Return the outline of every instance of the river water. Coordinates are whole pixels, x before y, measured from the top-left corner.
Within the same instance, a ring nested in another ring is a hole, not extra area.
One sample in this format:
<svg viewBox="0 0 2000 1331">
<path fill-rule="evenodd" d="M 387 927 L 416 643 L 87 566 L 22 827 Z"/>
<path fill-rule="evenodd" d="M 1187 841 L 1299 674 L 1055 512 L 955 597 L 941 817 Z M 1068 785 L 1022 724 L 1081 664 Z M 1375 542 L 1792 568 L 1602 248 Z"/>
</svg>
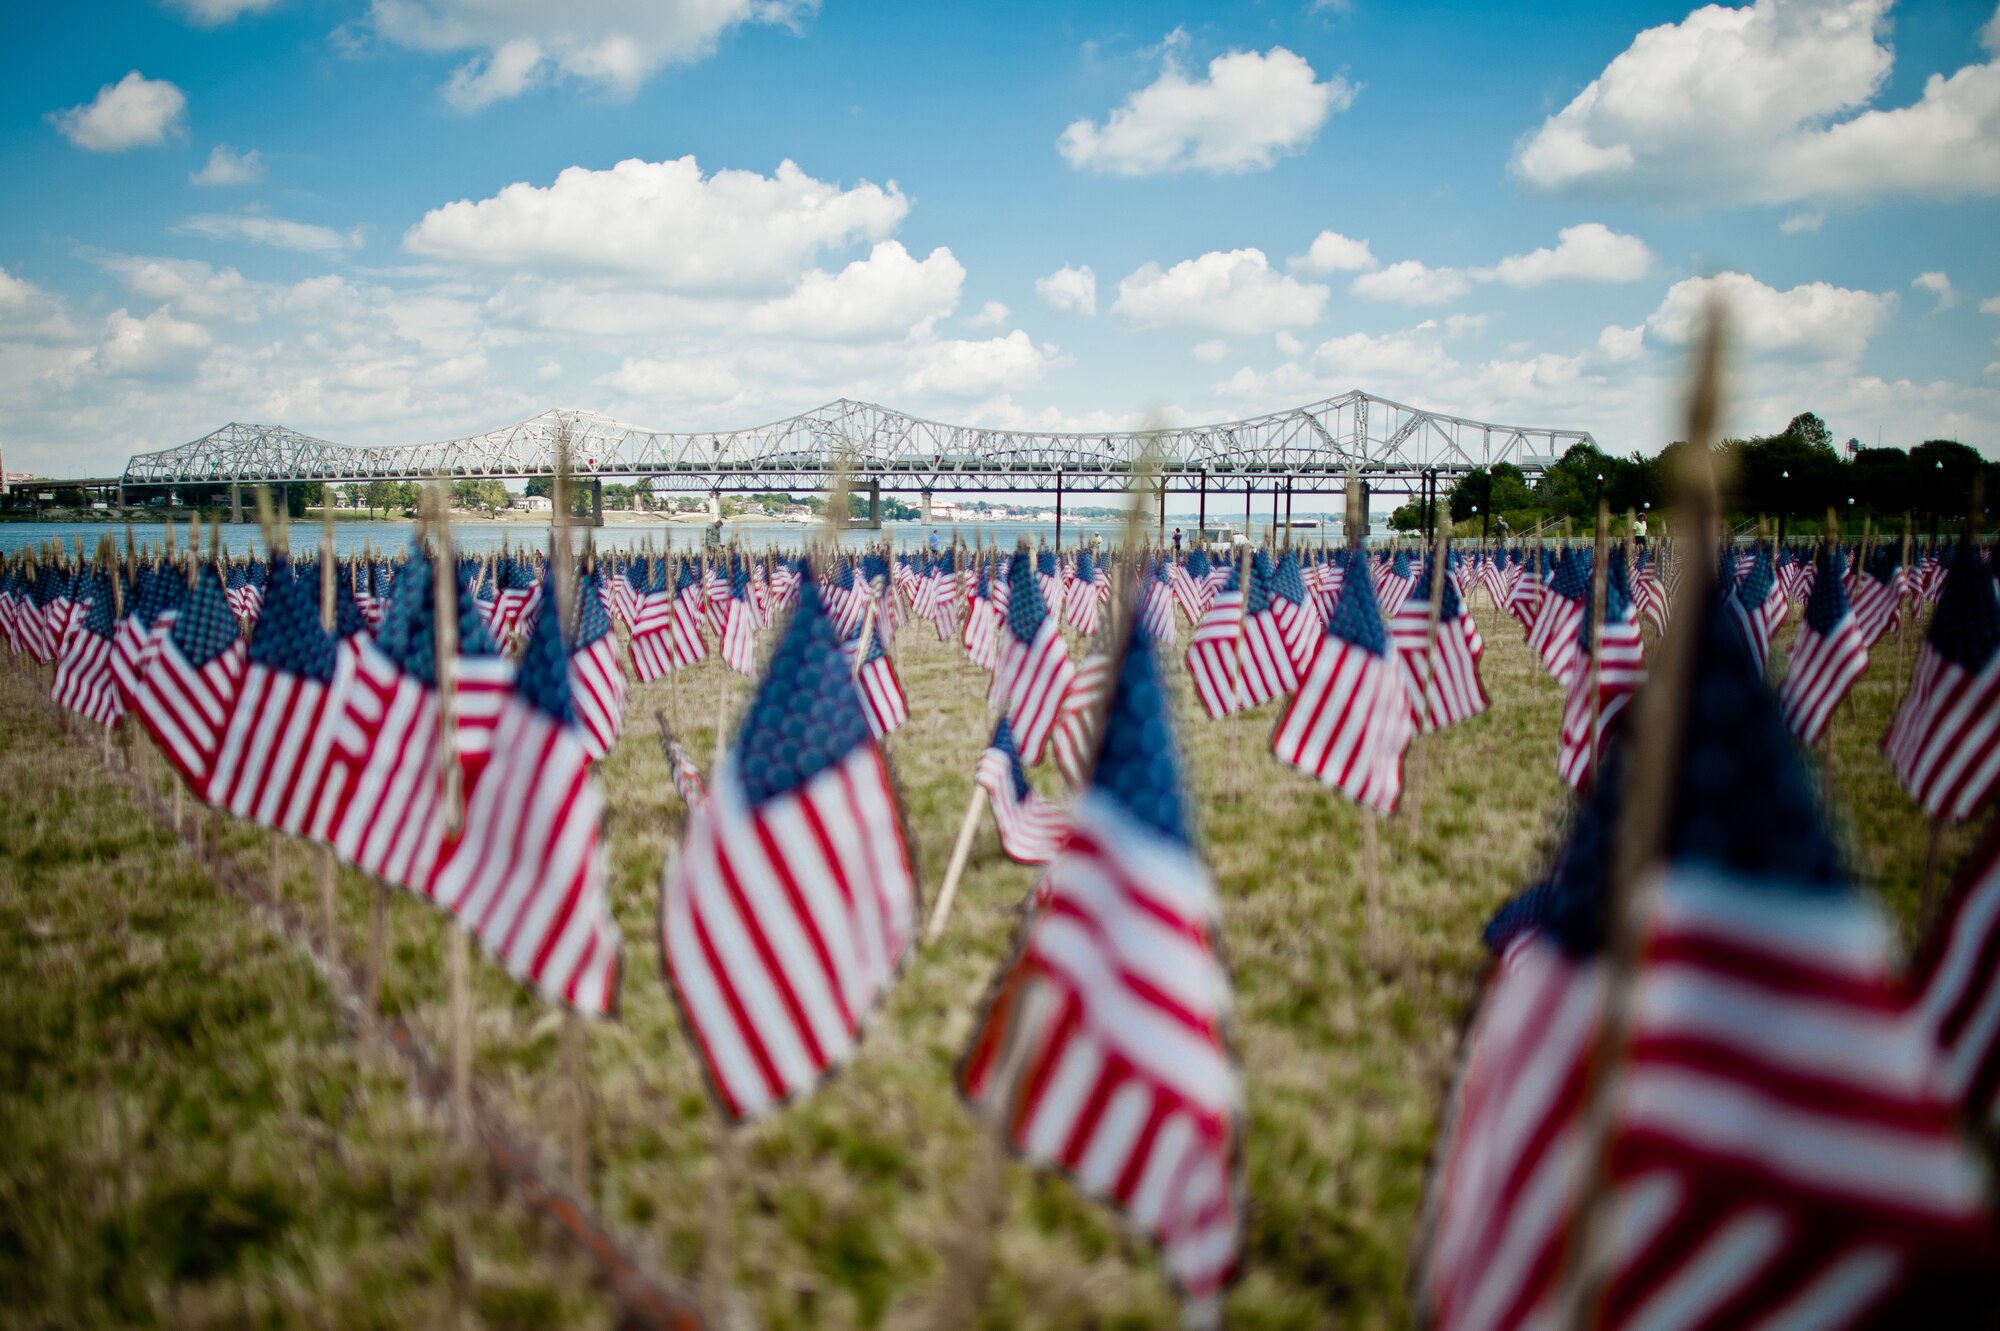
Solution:
<svg viewBox="0 0 2000 1331">
<path fill-rule="evenodd" d="M 1024 536 L 1033 543 L 1054 540 L 1054 522 L 1016 522 L 924 525 L 916 522 L 885 523 L 880 531 L 852 530 L 840 533 L 842 547 L 857 549 L 885 541 L 901 551 L 924 549 L 933 529 L 947 546 L 955 535 L 964 542 L 1011 547 Z M 69 550 L 80 535 L 87 551 L 94 552 L 100 539 L 109 533 L 122 551 L 128 524 L 97 522 L 0 522 L 0 556 L 58 539 Z M 636 550 L 647 544 L 657 553 L 665 544 L 682 553 L 699 548 L 708 529 L 697 523 L 613 522 L 589 532 L 599 550 Z M 505 544 L 517 549 L 548 546 L 549 528 L 538 523 L 471 518 L 453 523 L 453 540 L 460 550 L 477 554 L 496 552 Z M 406 520 L 336 522 L 336 551 L 342 555 L 400 550 L 409 544 L 417 524 Z M 724 523 L 723 536 L 751 552 L 799 550 L 819 532 L 815 525 L 739 520 Z M 1123 522 L 1064 519 L 1062 541 L 1068 547 L 1100 534 L 1107 546 L 1121 543 L 1125 530 Z M 221 526 L 223 546 L 231 555 L 260 554 L 266 549 L 262 532 L 254 523 Z M 289 530 L 294 551 L 316 549 L 322 529 L 317 521 L 293 521 Z M 140 548 L 160 548 L 166 535 L 163 523 L 134 523 L 129 529 Z M 175 523 L 175 544 L 185 546 L 189 526 Z M 571 536 L 580 545 L 584 531 L 577 529 Z"/>
</svg>

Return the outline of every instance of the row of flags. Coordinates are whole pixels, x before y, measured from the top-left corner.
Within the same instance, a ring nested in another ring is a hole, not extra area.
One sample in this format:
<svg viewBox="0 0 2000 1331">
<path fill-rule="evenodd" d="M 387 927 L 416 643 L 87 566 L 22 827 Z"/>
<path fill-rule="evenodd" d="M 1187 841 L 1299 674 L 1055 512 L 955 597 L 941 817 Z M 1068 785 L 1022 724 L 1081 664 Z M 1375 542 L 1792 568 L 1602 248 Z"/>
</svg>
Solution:
<svg viewBox="0 0 2000 1331">
<path fill-rule="evenodd" d="M 1198 851 L 1163 664 L 1183 616 L 1196 631 L 1182 664 L 1229 712 L 1280 700 L 1273 755 L 1381 813 L 1395 809 L 1409 739 L 1487 709 L 1467 588 L 1486 585 L 1565 689 L 1564 751 L 1584 752 L 1585 812 L 1550 878 L 1505 910 L 1488 933 L 1498 959 L 1457 1090 L 1435 1187 L 1423 1292 L 1437 1325 L 1506 1326 L 1546 1315 L 1584 1168 L 1572 1150 L 1606 983 L 1601 888 L 1623 788 L 1624 716 L 1643 683 L 1641 587 L 1666 587 L 1651 555 L 1606 557 L 1603 625 L 1594 625 L 1586 552 L 1489 558 L 1252 551 L 1231 562 L 1158 558 L 1128 568 L 1123 615 L 1110 614 L 1109 569 L 1023 548 L 1007 559 L 609 560 L 576 571 L 574 628 L 559 614 L 555 567 L 435 565 L 423 550 L 365 575 L 378 609 L 371 627 L 355 570 L 273 558 L 251 604 L 213 563 L 87 570 L 68 579 L 59 626 L 16 567 L 0 581 L 0 627 L 33 618 L 72 667 L 57 700 L 82 713 L 95 667 L 199 796 L 280 830 L 325 841 L 351 862 L 452 912 L 520 982 L 583 1013 L 616 1015 L 623 949 L 605 899 L 598 761 L 622 725 L 626 686 L 615 623 L 639 678 L 718 656 L 757 682 L 714 773 L 669 739 L 670 769 L 688 811 L 684 844 L 663 879 L 658 937 L 669 982 L 723 1114 L 757 1118 L 809 1092 L 851 1055 L 911 951 L 920 893 L 885 741 L 908 711 L 886 650 L 903 624 L 927 622 L 986 670 L 996 727 L 975 771 L 1010 859 L 1046 866 L 955 1074 L 966 1103 L 1025 1159 L 1061 1170 L 1154 1236 L 1169 1274 L 1193 1305 L 1213 1303 L 1241 1265 L 1243 1108 L 1214 885 Z M 1890 973 L 1880 930 L 1855 901 L 1802 778 L 1792 711 L 1830 711 L 1829 684 L 1801 682 L 1796 706 L 1764 685 L 1763 659 L 1787 594 L 1763 550 L 1726 564 L 1702 616 L 1661 906 L 1644 955 L 1626 1102 L 1604 1166 L 1623 1221 L 1604 1324 L 1711 1325 L 1675 1301 L 1731 1258 L 1744 1270 L 1707 1309 L 1832 1307 L 1831 1326 L 1960 1286 L 1991 1222 L 1954 1114 L 1991 1108 L 2000 1078 L 2000 993 L 1989 949 L 2000 934 L 2000 891 L 1989 853 L 1907 979 Z M 1982 551 L 1968 544 L 1940 562 L 1936 609 L 1888 747 L 1899 774 L 1934 815 L 1964 818 L 1986 806 L 1993 783 L 2000 592 Z M 1790 680 L 1839 679 L 1852 658 L 1802 669 L 1808 630 L 1829 645 L 1862 638 L 1841 550 L 1817 552 Z M 1079 794 L 1062 804 L 1039 795 L 1024 771 L 1050 753 Z M 1087 602 L 1098 611 L 1079 663 L 1061 632 Z M 1832 1183 L 1811 1142 L 1851 1149 Z"/>
</svg>

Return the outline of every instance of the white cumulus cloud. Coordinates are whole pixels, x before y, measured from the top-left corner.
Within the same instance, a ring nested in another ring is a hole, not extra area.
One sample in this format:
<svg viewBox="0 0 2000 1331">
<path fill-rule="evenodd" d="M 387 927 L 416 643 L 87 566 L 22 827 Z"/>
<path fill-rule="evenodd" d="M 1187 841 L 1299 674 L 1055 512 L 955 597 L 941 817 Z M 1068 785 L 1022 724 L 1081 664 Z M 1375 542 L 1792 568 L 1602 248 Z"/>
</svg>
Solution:
<svg viewBox="0 0 2000 1331">
<path fill-rule="evenodd" d="M 1474 275 L 1518 288 L 1530 288 L 1561 280 L 1621 283 L 1643 279 L 1651 269 L 1653 257 L 1645 243 L 1635 236 L 1618 233 L 1599 223 L 1585 223 L 1561 229 L 1555 248 L 1542 247 L 1525 254 L 1502 258 L 1492 270 L 1481 270 Z"/>
<path fill-rule="evenodd" d="M 1265 52 L 1233 51 L 1210 60 L 1205 78 L 1191 79 L 1170 51 L 1156 81 L 1134 93 L 1101 124 L 1084 117 L 1069 124 L 1058 141 L 1059 152 L 1073 167 L 1117 175 L 1138 176 L 1190 170 L 1224 173 L 1269 169 L 1280 155 L 1300 151 L 1311 142 L 1330 115 L 1351 105 L 1357 89 L 1340 75 L 1321 83 L 1305 59 L 1282 46 Z"/>
<path fill-rule="evenodd" d="M 1205 363 L 1216 363 L 1225 358 L 1229 351 L 1229 343 L 1217 339 L 1200 342 L 1192 348 L 1192 354 L 1196 359 Z"/>
<path fill-rule="evenodd" d="M 815 179 L 787 159 L 771 177 L 744 170 L 722 170 L 705 177 L 693 156 L 655 163 L 631 158 L 606 171 L 570 166 L 545 188 L 518 182 L 483 200 L 460 200 L 429 211 L 404 237 L 404 247 L 413 253 L 474 267 L 622 276 L 675 290 L 723 290 L 781 286 L 793 280 L 819 253 L 888 238 L 911 206 L 892 181 L 885 189 L 865 182 L 850 189 Z"/>
<path fill-rule="evenodd" d="M 49 119 L 63 136 L 78 147 L 93 151 L 121 151 L 137 147 L 157 145 L 185 134 L 186 95 L 171 81 L 150 79 L 133 69 L 118 82 L 101 87 L 93 101 L 51 113 Z"/>
<path fill-rule="evenodd" d="M 1326 287 L 1274 271 L 1261 249 L 1249 248 L 1224 252 L 1214 250 L 1164 269 L 1150 262 L 1120 281 L 1112 312 L 1138 328 L 1188 328 L 1238 335 L 1266 334 L 1284 328 L 1307 326 L 1318 320 L 1330 293 Z"/>
<path fill-rule="evenodd" d="M 1866 199 L 1897 194 L 1946 197 L 2000 193 L 2000 59 L 1929 76 L 1917 101 L 1899 107 L 1875 107 L 1895 60 L 1886 42 L 1892 0 L 1758 0 L 1741 8 L 1707 4 L 1681 21 L 1647 29 L 1571 102 L 1522 140 L 1512 159 L 1513 172 L 1535 187 L 1550 190 L 1593 190 L 1671 199 L 1676 205 Z M 1990 51 L 2000 50 L 2000 25 L 1989 23 L 1980 35 Z"/>
<path fill-rule="evenodd" d="M 189 175 L 190 183 L 200 186 L 234 186 L 254 183 L 264 178 L 264 168 L 259 152 L 253 149 L 239 154 L 225 144 L 218 144 L 213 148 L 205 165 Z"/>
<path fill-rule="evenodd" d="M 232 21 L 246 14 L 266 12 L 277 7 L 283 0 L 170 0 L 171 4 L 185 14 L 190 21 L 202 26 L 218 26 Z"/>
<path fill-rule="evenodd" d="M 1842 288 L 1825 282 L 1802 284 L 1781 292 L 1744 273 L 1726 272 L 1712 276 L 1686 279 L 1672 286 L 1645 326 L 1677 345 L 1691 341 L 1701 326 L 1712 297 L 1724 299 L 1732 332 L 1754 350 L 1775 351 L 1838 361 L 1853 361 L 1896 309 L 1897 295 Z"/>
<path fill-rule="evenodd" d="M 1011 316 L 1011 312 L 1005 304 L 996 300 L 987 300 L 978 312 L 966 319 L 968 326 L 979 329 L 994 329 L 1004 326 Z"/>
<path fill-rule="evenodd" d="M 438 54 L 472 53 L 452 75 L 445 95 L 468 110 L 560 78 L 572 78 L 619 96 L 631 95 L 648 77 L 667 65 L 695 61 L 711 53 L 725 33 L 744 24 L 778 24 L 795 28 L 817 9 L 816 0 L 567 0 L 559 5 L 510 0 L 373 0 L 370 10 L 371 27 L 386 41 Z"/>
<path fill-rule="evenodd" d="M 941 247 L 919 262 L 894 240 L 877 243 L 868 258 L 854 261 L 836 275 L 817 270 L 806 274 L 795 291 L 751 311 L 746 325 L 755 332 L 786 332 L 813 338 L 852 338 L 929 332 L 934 323 L 957 306 L 966 271 L 948 249 Z"/>
<path fill-rule="evenodd" d="M 1447 303 L 1464 295 L 1471 285 L 1467 275 L 1459 269 L 1448 267 L 1432 268 L 1416 260 L 1402 260 L 1378 271 L 1361 274 L 1350 285 L 1351 294 L 1365 299 L 1423 306 Z"/>
<path fill-rule="evenodd" d="M 1292 258 L 1287 265 L 1293 270 L 1315 276 L 1326 276 L 1345 271 L 1366 272 L 1378 266 L 1368 241 L 1352 239 L 1332 230 L 1323 230 L 1315 238 L 1306 254 Z"/>
<path fill-rule="evenodd" d="M 1096 312 L 1096 278 L 1093 270 L 1087 265 L 1077 266 L 1066 266 L 1047 276 L 1036 280 L 1034 288 L 1046 304 L 1059 312 L 1094 316 Z"/>
<path fill-rule="evenodd" d="M 164 309 L 156 310 L 142 318 L 135 318 L 123 307 L 107 315 L 105 337 L 96 350 L 97 363 L 107 375 L 132 378 L 154 378 L 182 374 L 201 358 L 211 344 L 212 336 L 204 326 L 176 319 Z"/>
<path fill-rule="evenodd" d="M 1911 283 L 1912 287 L 1929 293 L 1936 299 L 1936 309 L 1942 310 L 1954 307 L 1957 302 L 1957 294 L 1947 273 L 1940 271 L 1928 271 L 1919 274 Z"/>
<path fill-rule="evenodd" d="M 916 367 L 904 379 L 903 391 L 917 397 L 932 395 L 960 398 L 978 397 L 1030 386 L 1061 358 L 1058 349 L 1050 344 L 1036 345 L 1023 330 L 1016 329 L 1003 337 L 978 341 L 944 340 L 926 346 Z"/>
</svg>

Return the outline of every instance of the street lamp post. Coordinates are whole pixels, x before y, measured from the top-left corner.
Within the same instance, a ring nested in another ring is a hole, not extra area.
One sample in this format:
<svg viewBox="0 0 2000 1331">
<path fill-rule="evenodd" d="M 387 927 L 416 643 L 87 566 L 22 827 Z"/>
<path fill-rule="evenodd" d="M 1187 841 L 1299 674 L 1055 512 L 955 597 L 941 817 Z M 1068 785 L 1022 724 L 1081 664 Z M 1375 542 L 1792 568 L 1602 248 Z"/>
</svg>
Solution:
<svg viewBox="0 0 2000 1331">
<path fill-rule="evenodd" d="M 1780 512 L 1778 516 L 1777 539 L 1780 546 L 1784 545 L 1786 516 L 1789 506 L 1789 470 L 1781 470 L 1781 483 Z"/>
</svg>

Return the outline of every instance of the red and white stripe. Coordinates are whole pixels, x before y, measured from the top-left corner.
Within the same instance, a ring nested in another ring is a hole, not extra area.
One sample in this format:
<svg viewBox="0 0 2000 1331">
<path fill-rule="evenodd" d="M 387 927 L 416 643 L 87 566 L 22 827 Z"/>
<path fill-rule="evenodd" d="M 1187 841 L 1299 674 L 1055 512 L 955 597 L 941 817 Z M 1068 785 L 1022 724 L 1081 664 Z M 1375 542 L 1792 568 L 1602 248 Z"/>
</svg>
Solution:
<svg viewBox="0 0 2000 1331">
<path fill-rule="evenodd" d="M 103 726 L 115 726 L 125 711 L 124 697 L 113 669 L 115 651 L 113 639 L 80 629 L 73 634 L 58 660 L 51 687 L 51 698 L 57 704 Z"/>
<path fill-rule="evenodd" d="M 892 662 L 885 654 L 862 663 L 855 675 L 855 683 L 872 733 L 877 740 L 881 740 L 901 726 L 908 719 L 909 710 L 906 696 Z"/>
<path fill-rule="evenodd" d="M 572 653 L 569 665 L 571 695 L 581 742 L 592 761 L 601 760 L 616 742 L 622 731 L 626 713 L 628 684 L 618 659 L 615 639 L 608 634 Z"/>
<path fill-rule="evenodd" d="M 246 647 L 240 637 L 206 665 L 194 668 L 173 639 L 170 623 L 159 637 L 139 693 L 136 713 L 162 754 L 196 794 L 205 798 L 209 777 L 244 670 Z"/>
<path fill-rule="evenodd" d="M 722 1107 L 732 1119 L 755 1117 L 808 1090 L 853 1053 L 865 1018 L 900 966 L 911 935 L 917 892 L 887 770 L 879 749 L 870 742 L 793 790 L 752 807 L 727 757 L 707 802 L 692 811 L 684 846 L 663 887 L 662 940 L 668 976 Z"/>
<path fill-rule="evenodd" d="M 1017 796 L 1010 756 L 991 746 L 982 753 L 975 772 L 975 781 L 986 793 L 1003 852 L 1016 863 L 1036 865 L 1051 863 L 1061 848 L 1070 828 L 1070 815 L 1031 787 L 1025 796 Z"/>
<path fill-rule="evenodd" d="M 1005 632 L 990 699 L 1005 706 L 1025 765 L 1034 766 L 1041 761 L 1051 735 L 1061 715 L 1062 705 L 1075 673 L 1054 611 L 1047 611 L 1032 642 L 1023 642 Z"/>
<path fill-rule="evenodd" d="M 1409 698 L 1395 662 L 1330 634 L 1322 637 L 1312 663 L 1272 736 L 1273 755 L 1379 813 L 1392 813 L 1401 792 L 1401 758 L 1417 728 Z"/>
<path fill-rule="evenodd" d="M 334 679 L 329 683 L 250 663 L 232 709 L 208 789 L 209 800 L 232 813 L 286 833 L 305 836 L 311 829 L 313 810 L 320 795 L 345 690 L 352 676 L 354 653 L 338 653 Z"/>
<path fill-rule="evenodd" d="M 1882 744 L 1903 787 L 1931 817 L 1956 822 L 1971 817 L 1991 793 L 2000 777 L 2000 651 L 1996 651 L 1976 673 L 1942 656 L 1930 642 L 1924 643 L 1909 690 Z"/>
<path fill-rule="evenodd" d="M 1086 791 L 1069 841 L 1035 892 L 1036 913 L 1013 963 L 1000 981 L 959 1072 L 967 1098 L 1001 1115 L 1004 1136 L 1025 1158 L 1062 1168 L 1087 1192 L 1116 1205 L 1160 1244 L 1163 1264 L 1181 1289 L 1197 1303 L 1215 1299 L 1236 1270 L 1241 1245 L 1242 1203 L 1238 1171 L 1243 1089 L 1225 1039 L 1231 988 L 1214 950 L 1219 927 L 1213 882 L 1191 852 L 1133 819 L 1105 792 Z"/>
<path fill-rule="evenodd" d="M 608 1016 L 617 1013 L 622 949 L 607 895 L 605 863 L 600 843 L 604 799 L 579 732 L 510 694 L 497 726 L 495 758 L 467 801 L 462 832 L 428 884 L 426 893 L 455 915 L 516 980 L 548 999 L 590 1016 Z"/>
<path fill-rule="evenodd" d="M 1241 672 L 1243 657 L 1239 649 L 1244 627 L 1243 594 L 1239 589 L 1217 591 L 1196 626 L 1184 659 L 1195 689 L 1196 696 L 1211 719 L 1219 719 L 1244 708 Z"/>
<path fill-rule="evenodd" d="M 1804 746 L 1816 745 L 1834 711 L 1857 679 L 1867 670 L 1868 653 L 1856 614 L 1845 611 L 1825 635 L 1816 630 L 1804 614 L 1788 658 L 1788 671 L 1778 693 L 1783 720 Z"/>
<path fill-rule="evenodd" d="M 423 892 L 429 888 L 442 847 L 444 831 L 436 693 L 389 660 L 364 634 L 341 645 L 352 679 L 342 696 L 325 778 L 313 811 L 312 836 L 332 846 L 344 859 L 392 884 Z"/>
</svg>

